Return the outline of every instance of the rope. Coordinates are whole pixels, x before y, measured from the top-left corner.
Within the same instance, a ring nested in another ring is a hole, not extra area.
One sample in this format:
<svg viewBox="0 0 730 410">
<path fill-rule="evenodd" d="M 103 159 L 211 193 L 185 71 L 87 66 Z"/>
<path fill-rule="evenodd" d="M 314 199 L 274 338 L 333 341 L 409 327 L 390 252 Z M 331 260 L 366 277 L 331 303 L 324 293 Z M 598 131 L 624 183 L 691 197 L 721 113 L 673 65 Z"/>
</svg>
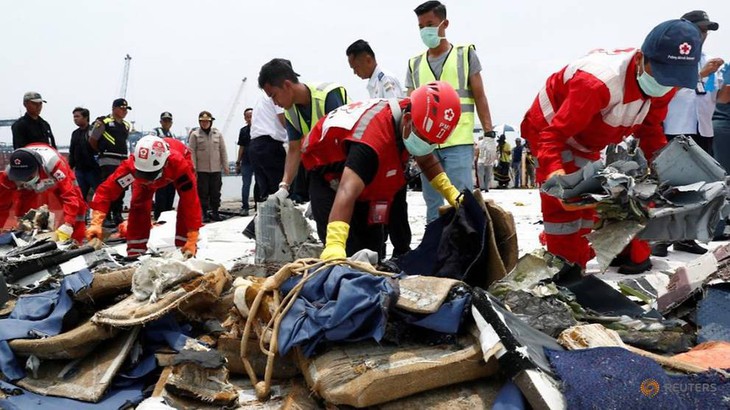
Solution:
<svg viewBox="0 0 730 410">
<path fill-rule="evenodd" d="M 370 264 L 346 259 L 335 259 L 327 261 L 322 261 L 318 259 L 308 258 L 298 260 L 283 266 L 278 272 L 266 279 L 250 307 L 243 334 L 240 347 L 240 356 L 247 374 L 254 388 L 258 399 L 262 401 L 267 399 L 270 395 L 275 356 L 278 349 L 278 338 L 281 322 L 295 302 L 305 284 L 318 274 L 334 266 L 345 265 L 374 275 L 391 277 L 395 274 L 376 270 Z M 263 381 L 259 381 L 251 364 L 248 357 L 248 345 L 253 325 L 257 318 L 264 295 L 272 291 L 275 309 L 271 318 L 262 329 L 259 339 L 259 348 L 263 354 L 267 356 L 266 366 Z M 300 280 L 290 291 L 282 300 L 279 287 L 293 275 L 301 276 Z M 271 330 L 270 346 L 266 346 L 264 335 Z"/>
</svg>

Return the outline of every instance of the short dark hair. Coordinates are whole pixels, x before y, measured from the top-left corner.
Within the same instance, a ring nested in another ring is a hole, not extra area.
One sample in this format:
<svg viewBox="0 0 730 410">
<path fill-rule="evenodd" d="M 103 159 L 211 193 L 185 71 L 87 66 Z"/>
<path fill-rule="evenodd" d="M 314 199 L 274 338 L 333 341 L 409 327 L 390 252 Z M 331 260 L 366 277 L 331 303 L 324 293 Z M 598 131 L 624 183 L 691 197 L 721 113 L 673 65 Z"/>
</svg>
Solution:
<svg viewBox="0 0 730 410">
<path fill-rule="evenodd" d="M 414 11 L 417 16 L 420 16 L 427 13 L 432 11 L 438 17 L 443 20 L 447 18 L 446 6 L 439 1 L 435 0 L 430 0 L 432 1 L 427 1 L 418 6 Z"/>
<path fill-rule="evenodd" d="M 288 80 L 294 83 L 298 83 L 298 74 L 294 72 L 290 61 L 282 58 L 275 58 L 262 66 L 258 78 L 258 86 L 263 89 L 265 84 L 269 84 L 270 86 L 281 87 L 284 81 Z"/>
<path fill-rule="evenodd" d="M 244 110 L 244 114 L 250 111 L 253 111 L 253 108 L 249 107 Z"/>
<path fill-rule="evenodd" d="M 367 41 L 359 39 L 354 42 L 348 47 L 346 51 L 346 55 L 356 57 L 363 53 L 370 55 L 375 60 L 375 55 L 371 47 Z"/>
<path fill-rule="evenodd" d="M 90 116 L 90 113 L 88 109 L 81 107 L 77 107 L 73 109 L 72 113 L 75 114 L 76 112 L 80 112 L 83 117 L 88 120 L 89 120 Z"/>
</svg>

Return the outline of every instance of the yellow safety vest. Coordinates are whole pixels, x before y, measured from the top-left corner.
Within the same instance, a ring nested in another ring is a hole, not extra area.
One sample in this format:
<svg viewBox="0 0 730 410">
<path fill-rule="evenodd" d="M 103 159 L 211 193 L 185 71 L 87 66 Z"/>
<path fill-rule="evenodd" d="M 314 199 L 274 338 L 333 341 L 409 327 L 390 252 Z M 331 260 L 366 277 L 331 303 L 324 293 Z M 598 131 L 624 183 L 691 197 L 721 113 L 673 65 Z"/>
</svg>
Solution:
<svg viewBox="0 0 730 410">
<path fill-rule="evenodd" d="M 295 129 L 301 133 L 303 139 L 307 136 L 310 130 L 321 118 L 325 116 L 325 101 L 328 93 L 334 89 L 338 89 L 345 104 L 349 102 L 345 88 L 337 83 L 318 83 L 313 84 L 304 84 L 310 89 L 311 101 L 311 117 L 309 122 L 305 121 L 295 103 L 290 109 L 286 110 L 285 115 L 287 122 L 292 125 Z"/>
<path fill-rule="evenodd" d="M 474 114 L 475 110 L 473 93 L 469 84 L 469 50 L 473 50 L 475 46 L 471 45 L 457 45 L 452 47 L 444 63 L 443 69 L 439 80 L 444 81 L 453 86 L 460 98 L 461 106 L 461 116 L 458 124 L 453 133 L 444 144 L 438 146 L 442 148 L 458 145 L 472 145 L 474 141 L 473 132 L 475 119 Z M 437 80 L 429 64 L 426 52 L 411 58 L 409 62 L 412 83 L 416 89 L 422 85 Z"/>
</svg>

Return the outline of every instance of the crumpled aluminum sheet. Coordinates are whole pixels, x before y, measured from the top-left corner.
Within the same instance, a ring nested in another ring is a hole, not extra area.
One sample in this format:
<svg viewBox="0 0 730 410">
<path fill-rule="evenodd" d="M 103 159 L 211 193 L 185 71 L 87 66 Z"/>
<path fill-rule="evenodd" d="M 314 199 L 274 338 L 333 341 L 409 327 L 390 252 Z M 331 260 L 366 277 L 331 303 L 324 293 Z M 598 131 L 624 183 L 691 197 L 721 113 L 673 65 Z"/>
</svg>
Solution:
<svg viewBox="0 0 730 410">
<path fill-rule="evenodd" d="M 599 265 L 600 273 L 605 272 L 609 266 L 611 261 L 627 246 L 636 235 L 644 229 L 644 225 L 632 220 L 624 220 L 605 224 L 601 229 L 594 231 L 587 235 L 589 241 L 596 254 L 597 261 Z"/>
</svg>

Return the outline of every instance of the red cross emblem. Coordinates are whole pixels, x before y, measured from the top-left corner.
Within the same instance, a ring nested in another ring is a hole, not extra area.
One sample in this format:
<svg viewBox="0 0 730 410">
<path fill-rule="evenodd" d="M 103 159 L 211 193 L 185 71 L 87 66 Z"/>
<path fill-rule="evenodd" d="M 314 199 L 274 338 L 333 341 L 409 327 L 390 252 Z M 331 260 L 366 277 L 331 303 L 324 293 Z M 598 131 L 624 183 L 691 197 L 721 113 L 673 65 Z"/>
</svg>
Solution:
<svg viewBox="0 0 730 410">
<path fill-rule="evenodd" d="M 16 165 L 20 165 L 21 164 L 21 160 L 18 158 L 17 157 L 14 161 L 15 166 Z"/>
<path fill-rule="evenodd" d="M 686 42 L 684 43 L 682 43 L 679 47 L 679 51 L 681 55 L 689 55 L 691 51 L 692 47 L 691 45 Z"/>
<path fill-rule="evenodd" d="M 149 155 L 149 150 L 146 148 L 140 148 L 139 153 L 140 160 L 141 159 L 147 159 Z"/>
<path fill-rule="evenodd" d="M 157 153 L 161 155 L 164 151 L 164 146 L 162 142 L 160 141 L 155 141 L 152 146 L 152 150 Z"/>
</svg>

